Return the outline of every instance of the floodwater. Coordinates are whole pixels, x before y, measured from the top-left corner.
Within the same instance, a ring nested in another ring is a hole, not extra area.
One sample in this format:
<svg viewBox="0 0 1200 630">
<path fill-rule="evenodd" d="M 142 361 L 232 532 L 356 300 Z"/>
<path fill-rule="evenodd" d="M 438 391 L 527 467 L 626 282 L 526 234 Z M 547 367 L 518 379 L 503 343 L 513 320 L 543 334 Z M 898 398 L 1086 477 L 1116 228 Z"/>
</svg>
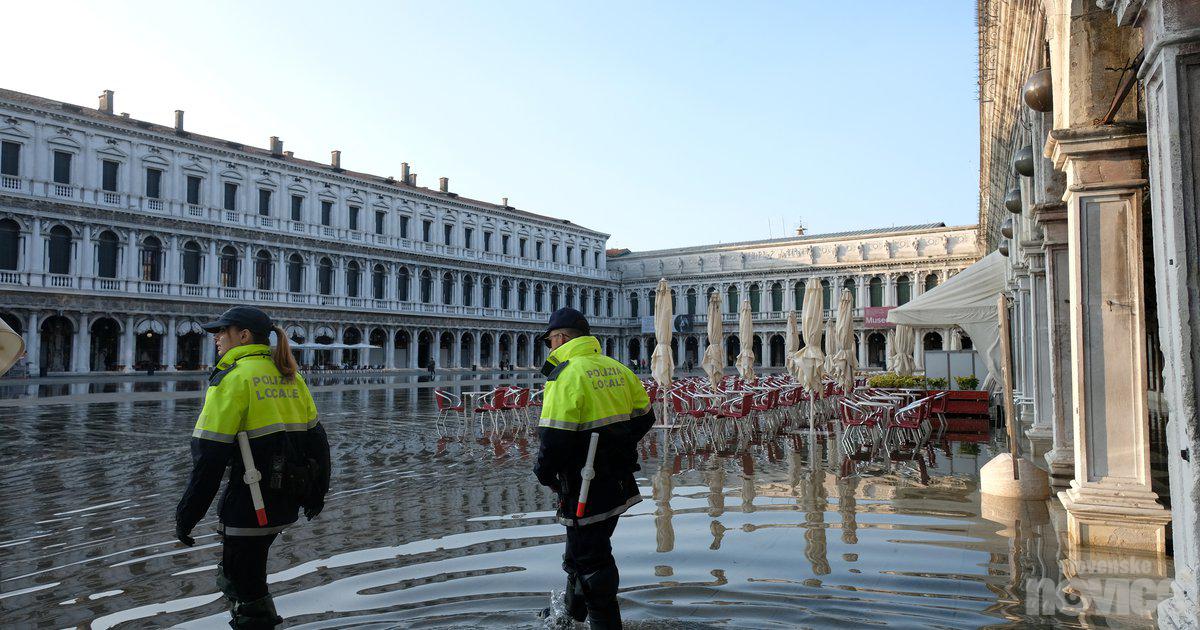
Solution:
<svg viewBox="0 0 1200 630">
<path fill-rule="evenodd" d="M 988 438 L 945 440 L 897 462 L 844 459 L 833 436 L 786 429 L 720 442 L 653 431 L 642 444 L 642 502 L 621 519 L 613 541 L 620 569 L 622 612 L 630 628 L 934 627 L 1152 627 L 1153 600 L 1131 608 L 1097 595 L 1105 577 L 1142 578 L 1157 588 L 1171 567 L 1155 558 L 1098 558 L 1067 549 L 1061 529 L 1065 518 L 1055 502 L 1014 505 L 980 500 L 977 471 L 997 449 Z M 531 475 L 537 437 L 507 435 L 437 423 L 430 387 L 409 377 L 313 377 L 314 393 L 333 448 L 333 483 L 325 510 L 315 521 L 298 523 L 275 542 L 268 567 L 272 592 L 289 628 L 487 627 L 546 628 L 537 615 L 565 580 L 559 565 L 565 530 L 552 519 L 553 497 Z M 107 385 L 21 386 L 0 402 L 0 624 L 6 627 L 154 627 L 223 628 L 229 616 L 213 580 L 219 551 L 212 512 L 196 529 L 197 546 L 187 549 L 173 539 L 173 510 L 189 470 L 188 437 L 200 404 L 193 378 Z"/>
</svg>

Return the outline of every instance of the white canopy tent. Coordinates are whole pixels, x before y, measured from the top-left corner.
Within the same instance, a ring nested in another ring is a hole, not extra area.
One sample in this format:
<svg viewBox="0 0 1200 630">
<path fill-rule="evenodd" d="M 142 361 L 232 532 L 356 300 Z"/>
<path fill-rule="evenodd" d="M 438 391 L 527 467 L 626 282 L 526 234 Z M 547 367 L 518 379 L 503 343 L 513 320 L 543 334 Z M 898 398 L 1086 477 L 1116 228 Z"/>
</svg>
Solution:
<svg viewBox="0 0 1200 630">
<path fill-rule="evenodd" d="M 965 269 L 942 284 L 916 297 L 906 304 L 892 309 L 888 314 L 888 321 L 916 328 L 957 325 L 970 337 L 986 364 L 993 379 L 1000 378 L 1001 357 L 997 303 L 998 294 L 1005 289 L 1005 264 L 1000 252 L 993 252 Z"/>
</svg>

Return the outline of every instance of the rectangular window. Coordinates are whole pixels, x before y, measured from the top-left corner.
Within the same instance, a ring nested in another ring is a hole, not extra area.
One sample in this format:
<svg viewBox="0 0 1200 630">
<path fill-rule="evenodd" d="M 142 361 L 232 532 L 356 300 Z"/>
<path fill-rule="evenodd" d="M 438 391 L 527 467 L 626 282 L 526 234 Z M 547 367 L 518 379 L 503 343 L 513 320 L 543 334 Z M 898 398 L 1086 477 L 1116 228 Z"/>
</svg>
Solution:
<svg viewBox="0 0 1200 630">
<path fill-rule="evenodd" d="M 565 261 L 568 265 L 573 264 L 573 247 L 568 246 L 566 249 L 566 259 Z"/>
<path fill-rule="evenodd" d="M 237 209 L 237 195 L 238 187 L 236 183 L 226 182 L 224 185 L 224 201 L 223 206 L 225 210 L 236 211 Z"/>
<path fill-rule="evenodd" d="M 501 248 L 502 246 L 501 253 L 504 255 L 509 255 L 510 237 L 509 235 L 502 235 Z"/>
<path fill-rule="evenodd" d="M 147 168 L 146 173 L 145 196 L 151 199 L 157 199 L 161 198 L 161 185 L 163 170 L 152 168 Z"/>
<path fill-rule="evenodd" d="M 551 260 L 554 262 L 558 262 L 559 254 L 559 246 L 556 244 L 551 244 Z"/>
<path fill-rule="evenodd" d="M 444 245 L 451 245 L 452 241 L 454 225 L 443 225 L 444 239 Z"/>
<path fill-rule="evenodd" d="M 64 151 L 54 151 L 53 176 L 54 182 L 60 184 L 71 184 L 71 170 L 72 154 Z"/>
<path fill-rule="evenodd" d="M 260 215 L 267 216 L 270 214 L 270 210 L 272 191 L 267 189 L 259 189 L 259 198 L 258 211 Z"/>
<path fill-rule="evenodd" d="M 466 248 L 471 248 L 472 246 L 473 228 L 464 228 L 464 241 L 463 246 Z"/>
<path fill-rule="evenodd" d="M 349 206 L 348 219 L 348 223 L 349 229 L 355 231 L 359 230 L 360 208 L 355 206 Z"/>
<path fill-rule="evenodd" d="M 405 216 L 399 216 L 400 226 L 400 238 L 408 238 L 409 217 Z"/>
<path fill-rule="evenodd" d="M 297 195 L 291 195 L 291 221 L 302 221 L 303 196 Z"/>
<path fill-rule="evenodd" d="M 382 211 L 377 211 L 375 214 L 375 234 L 381 235 L 384 234 L 384 230 L 386 218 L 386 212 Z"/>
<path fill-rule="evenodd" d="M 187 203 L 193 205 L 199 205 L 200 203 L 201 178 L 196 176 L 188 176 L 186 185 Z"/>
<path fill-rule="evenodd" d="M 21 145 L 18 143 L 5 141 L 0 143 L 0 174 L 14 177 L 19 175 L 19 158 Z"/>
<path fill-rule="evenodd" d="M 483 232 L 483 250 L 490 252 L 492 247 L 491 243 L 492 241 L 492 232 Z"/>
<path fill-rule="evenodd" d="M 527 256 L 527 239 L 521 238 L 519 241 L 519 256 L 523 258 Z"/>
<path fill-rule="evenodd" d="M 535 259 L 540 261 L 543 257 L 543 243 L 539 241 L 535 243 Z"/>
<path fill-rule="evenodd" d="M 600 266 L 600 260 L 601 252 L 598 251 L 593 254 L 594 267 L 598 269 Z"/>
<path fill-rule="evenodd" d="M 331 226 L 333 204 L 329 201 L 321 201 L 321 225 L 326 226 Z"/>
<path fill-rule="evenodd" d="M 431 232 L 432 222 L 428 220 L 424 220 L 422 224 L 422 240 L 426 242 L 431 242 Z"/>
<path fill-rule="evenodd" d="M 119 167 L 119 163 L 111 160 L 102 160 L 102 190 L 110 192 L 116 192 Z"/>
</svg>

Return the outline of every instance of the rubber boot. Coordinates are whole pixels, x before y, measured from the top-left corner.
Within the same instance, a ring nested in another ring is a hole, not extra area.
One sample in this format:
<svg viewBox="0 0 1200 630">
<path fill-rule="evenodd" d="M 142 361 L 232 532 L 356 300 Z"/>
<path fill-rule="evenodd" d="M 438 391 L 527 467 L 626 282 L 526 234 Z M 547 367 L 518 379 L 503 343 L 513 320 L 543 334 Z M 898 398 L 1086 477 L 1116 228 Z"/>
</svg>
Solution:
<svg viewBox="0 0 1200 630">
<path fill-rule="evenodd" d="M 267 595 L 259 599 L 248 602 L 240 602 L 234 605 L 233 617 L 229 625 L 235 630 L 273 630 L 281 625 L 284 620 L 277 613 L 271 596 Z"/>
<path fill-rule="evenodd" d="M 590 627 L 594 630 L 618 630 L 622 629 L 622 623 L 617 596 L 619 581 L 618 569 L 614 564 L 580 576 L 580 580 L 585 597 Z"/>
<path fill-rule="evenodd" d="M 581 581 L 575 573 L 568 573 L 567 584 L 564 594 L 565 606 L 569 614 L 575 621 L 582 622 L 586 620 L 588 612 L 587 604 Z"/>
</svg>

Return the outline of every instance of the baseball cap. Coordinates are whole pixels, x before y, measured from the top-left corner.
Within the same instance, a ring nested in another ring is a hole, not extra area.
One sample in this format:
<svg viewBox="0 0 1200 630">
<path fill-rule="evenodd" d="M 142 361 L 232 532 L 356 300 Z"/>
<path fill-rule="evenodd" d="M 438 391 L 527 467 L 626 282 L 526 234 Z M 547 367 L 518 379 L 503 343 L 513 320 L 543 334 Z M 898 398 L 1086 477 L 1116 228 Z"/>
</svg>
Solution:
<svg viewBox="0 0 1200 630">
<path fill-rule="evenodd" d="M 258 334 L 268 334 L 272 327 L 273 323 L 270 317 L 262 310 L 252 306 L 234 306 L 227 310 L 216 320 L 200 325 L 203 329 L 209 332 L 216 332 L 225 327 L 234 326 L 245 329 Z"/>
<path fill-rule="evenodd" d="M 543 344 L 551 331 L 562 329 L 572 329 L 577 330 L 586 335 L 590 333 L 590 327 L 584 315 L 579 311 L 573 308 L 568 307 L 564 307 L 554 311 L 551 316 L 546 331 L 537 337 L 536 341 Z"/>
</svg>

